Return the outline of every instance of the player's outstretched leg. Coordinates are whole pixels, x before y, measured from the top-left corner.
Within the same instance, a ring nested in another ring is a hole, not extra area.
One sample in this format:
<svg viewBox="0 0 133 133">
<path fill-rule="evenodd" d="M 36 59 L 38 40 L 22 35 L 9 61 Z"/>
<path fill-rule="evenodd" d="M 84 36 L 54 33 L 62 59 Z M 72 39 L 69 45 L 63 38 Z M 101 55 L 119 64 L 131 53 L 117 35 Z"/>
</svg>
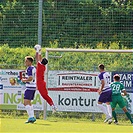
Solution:
<svg viewBox="0 0 133 133">
<path fill-rule="evenodd" d="M 126 115 L 130 121 L 133 126 L 133 119 L 132 119 L 130 114 L 128 113 L 130 112 L 125 112 Z"/>
<path fill-rule="evenodd" d="M 118 121 L 117 116 L 115 110 L 116 109 L 112 109 L 112 115 L 114 118 L 114 124 L 118 125 Z"/>
<path fill-rule="evenodd" d="M 108 124 L 111 124 L 112 122 L 112 110 L 111 106 L 109 102 L 106 103 L 106 104 L 109 117 L 108 122 Z"/>
<path fill-rule="evenodd" d="M 105 118 L 104 123 L 109 122 L 107 121 L 113 117 L 111 117 L 109 116 L 106 106 L 105 106 L 102 104 L 98 103 L 97 105 L 100 109 L 106 116 L 106 120 Z"/>
<path fill-rule="evenodd" d="M 129 120 L 130 120 L 131 124 L 133 124 L 133 118 L 132 120 L 131 116 L 126 107 L 124 107 L 122 108 L 126 115 Z"/>
<path fill-rule="evenodd" d="M 34 114 L 33 105 L 29 106 L 31 105 L 29 105 L 25 106 L 25 107 L 29 116 L 28 120 L 24 123 L 34 123 L 36 120 L 34 116 Z"/>
<path fill-rule="evenodd" d="M 46 88 L 46 82 L 42 81 L 44 82 L 42 82 L 37 85 L 38 87 L 38 89 L 40 93 L 44 100 L 45 99 L 46 100 L 48 104 L 52 107 L 52 113 L 55 113 L 57 110 L 57 108 L 54 104 L 53 100 L 52 99 L 48 94 L 48 92 Z"/>
</svg>

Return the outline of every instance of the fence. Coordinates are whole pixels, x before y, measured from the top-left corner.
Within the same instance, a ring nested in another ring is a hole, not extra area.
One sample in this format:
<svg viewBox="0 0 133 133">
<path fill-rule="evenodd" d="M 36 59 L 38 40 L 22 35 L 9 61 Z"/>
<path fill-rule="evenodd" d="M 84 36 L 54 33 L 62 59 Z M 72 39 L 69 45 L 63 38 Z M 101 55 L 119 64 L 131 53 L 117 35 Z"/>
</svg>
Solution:
<svg viewBox="0 0 133 133">
<path fill-rule="evenodd" d="M 104 48 L 109 48 L 112 44 L 114 42 L 118 44 L 119 48 L 127 47 L 128 48 L 132 48 L 133 23 L 132 17 L 133 15 L 133 0 L 120 0 L 122 1 L 114 0 L 62 0 L 64 1 L 56 0 L 44 0 L 43 3 L 43 7 L 42 14 L 43 18 L 42 27 L 43 28 L 42 33 L 42 44 L 47 47 L 71 47 L 75 48 L 82 47 L 96 48 L 101 42 Z M 5 0 L 1 0 L 0 4 L 1 8 L 0 17 L 0 44 L 7 44 L 12 47 L 17 47 L 24 46 L 33 47 L 37 43 L 38 39 L 38 10 L 39 0 L 29 1 L 14 0 L 12 1 Z"/>
</svg>

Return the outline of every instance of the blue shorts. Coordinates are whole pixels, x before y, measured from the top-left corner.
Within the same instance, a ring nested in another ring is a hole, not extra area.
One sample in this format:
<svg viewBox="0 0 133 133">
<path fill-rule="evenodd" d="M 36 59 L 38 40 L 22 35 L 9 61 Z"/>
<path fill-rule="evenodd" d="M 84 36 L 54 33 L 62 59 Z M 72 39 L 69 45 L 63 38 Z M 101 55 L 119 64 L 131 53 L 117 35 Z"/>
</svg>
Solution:
<svg viewBox="0 0 133 133">
<path fill-rule="evenodd" d="M 101 93 L 99 98 L 98 102 L 106 103 L 107 102 L 112 102 L 112 90 L 108 90 L 110 91 L 103 92 Z"/>
<path fill-rule="evenodd" d="M 37 90 L 30 90 L 26 89 L 24 95 L 24 99 L 33 100 L 34 99 L 35 91 Z"/>
</svg>

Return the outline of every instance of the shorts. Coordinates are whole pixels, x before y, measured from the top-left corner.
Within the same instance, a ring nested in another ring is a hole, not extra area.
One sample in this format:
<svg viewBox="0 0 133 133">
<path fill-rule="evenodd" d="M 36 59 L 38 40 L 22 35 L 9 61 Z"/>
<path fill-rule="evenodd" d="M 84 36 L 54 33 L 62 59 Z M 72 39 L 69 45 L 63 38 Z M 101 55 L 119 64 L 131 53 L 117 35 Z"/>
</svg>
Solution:
<svg viewBox="0 0 133 133">
<path fill-rule="evenodd" d="M 106 103 L 107 102 L 112 102 L 112 90 L 108 90 L 110 91 L 103 92 L 100 94 L 98 102 Z"/>
<path fill-rule="evenodd" d="M 26 89 L 24 95 L 24 99 L 33 100 L 34 99 L 35 91 L 37 90 L 30 90 Z"/>
<path fill-rule="evenodd" d="M 124 108 L 126 106 L 122 96 L 120 95 L 113 95 L 112 98 L 111 107 L 114 108 L 115 108 L 117 104 L 118 104 L 120 108 Z"/>
</svg>

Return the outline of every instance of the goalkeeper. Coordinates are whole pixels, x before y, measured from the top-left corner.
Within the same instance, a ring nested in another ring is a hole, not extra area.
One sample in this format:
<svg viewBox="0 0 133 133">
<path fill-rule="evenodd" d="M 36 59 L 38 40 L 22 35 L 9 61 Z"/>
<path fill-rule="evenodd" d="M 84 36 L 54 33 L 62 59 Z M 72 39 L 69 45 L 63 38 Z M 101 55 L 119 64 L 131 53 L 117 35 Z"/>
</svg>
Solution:
<svg viewBox="0 0 133 133">
<path fill-rule="evenodd" d="M 114 82 L 112 84 L 111 82 L 112 96 L 112 100 L 111 104 L 112 110 L 112 116 L 113 116 L 115 120 L 114 121 L 115 124 L 118 124 L 118 122 L 115 110 L 117 103 L 120 107 L 120 109 L 121 107 L 128 118 L 131 122 L 132 125 L 133 123 L 133 121 L 130 114 L 129 113 L 125 105 L 125 103 L 121 94 L 122 91 L 124 97 L 125 96 L 129 97 L 129 96 L 124 88 L 124 86 L 121 82 L 120 84 L 120 76 L 117 74 L 116 74 L 112 77 L 114 78 Z"/>
<path fill-rule="evenodd" d="M 52 99 L 49 97 L 48 92 L 46 88 L 46 82 L 44 80 L 44 74 L 46 69 L 45 65 L 49 62 L 48 61 L 46 58 L 42 58 L 41 53 L 41 46 L 39 45 L 35 45 L 35 47 L 34 47 L 36 51 L 36 59 L 37 65 L 36 72 L 37 88 L 39 91 L 42 97 L 47 101 L 50 106 L 52 106 L 53 113 L 56 112 L 57 109 L 54 104 Z"/>
</svg>

